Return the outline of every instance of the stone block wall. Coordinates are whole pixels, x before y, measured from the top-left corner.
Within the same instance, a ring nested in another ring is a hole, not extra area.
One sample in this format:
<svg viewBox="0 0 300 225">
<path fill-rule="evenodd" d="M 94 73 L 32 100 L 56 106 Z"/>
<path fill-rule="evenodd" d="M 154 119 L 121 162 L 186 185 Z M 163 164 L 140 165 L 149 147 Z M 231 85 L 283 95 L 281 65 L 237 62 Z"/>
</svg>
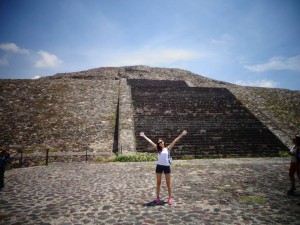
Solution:
<svg viewBox="0 0 300 225">
<path fill-rule="evenodd" d="M 299 105 L 296 100 L 299 99 L 299 92 L 283 90 L 242 87 L 224 82 L 213 80 L 181 69 L 155 68 L 144 66 L 132 66 L 130 67 L 106 67 L 71 73 L 58 74 L 36 80 L 0 80 L 0 148 L 21 149 L 28 151 L 26 157 L 44 155 L 45 149 L 49 149 L 50 158 L 66 161 L 65 157 L 80 158 L 87 150 L 90 158 L 113 155 L 120 149 L 124 149 L 124 153 L 137 151 L 148 151 L 147 145 L 138 135 L 140 131 L 148 132 L 154 139 L 161 135 L 169 142 L 174 138 L 184 129 L 188 129 L 191 139 L 183 139 L 175 149 L 179 157 L 186 154 L 192 154 L 200 157 L 205 154 L 258 155 L 270 155 L 286 149 L 265 125 L 289 145 L 291 136 L 299 129 L 293 119 L 299 118 Z M 279 122 L 277 112 L 270 113 L 270 108 L 284 110 L 284 118 Z M 259 119 L 253 116 L 231 93 L 235 94 Z M 126 86 L 122 79 L 126 79 L 132 90 Z M 286 109 L 286 103 L 294 106 Z M 265 95 L 270 96 L 269 100 L 262 96 Z M 130 108 L 133 103 L 136 109 Z M 276 99 L 281 98 L 280 104 Z"/>
<path fill-rule="evenodd" d="M 190 87 L 183 85 L 178 81 L 160 81 L 157 87 L 155 81 L 143 80 L 129 80 L 128 82 L 131 86 L 132 97 L 134 108 L 135 133 L 137 141 L 136 149 L 140 152 L 153 152 L 153 150 L 146 141 L 137 136 L 142 130 L 151 139 L 156 142 L 157 138 L 164 138 L 168 144 L 181 133 L 184 129 L 188 130 L 188 134 L 174 147 L 173 157 L 178 158 L 188 155 L 199 157 L 206 155 L 241 156 L 273 156 L 277 155 L 279 151 L 287 150 L 286 146 L 266 127 L 250 112 L 242 105 L 228 89 L 224 88 Z"/>
<path fill-rule="evenodd" d="M 18 80 L 0 80 L 0 99 L 1 103 L 0 112 L 0 146 L 10 149 L 23 149 L 30 155 L 34 156 L 40 154 L 44 155 L 45 149 L 50 149 L 50 156 L 61 155 L 61 153 L 77 155 L 83 154 L 87 149 L 89 155 L 100 156 L 106 156 L 113 155 L 113 149 L 119 89 L 119 80 L 100 80 L 66 79 L 61 79 Z"/>
</svg>

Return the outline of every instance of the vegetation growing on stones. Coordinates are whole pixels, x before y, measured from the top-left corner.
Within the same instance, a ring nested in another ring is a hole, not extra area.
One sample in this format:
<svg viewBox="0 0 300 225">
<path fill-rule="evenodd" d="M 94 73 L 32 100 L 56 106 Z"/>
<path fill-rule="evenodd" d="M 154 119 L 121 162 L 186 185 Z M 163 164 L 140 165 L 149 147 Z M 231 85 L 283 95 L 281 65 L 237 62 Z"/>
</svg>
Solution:
<svg viewBox="0 0 300 225">
<path fill-rule="evenodd" d="M 198 87 L 224 87 L 228 89 L 242 102 L 265 124 L 287 145 L 291 145 L 291 137 L 296 133 L 300 133 L 300 92 L 280 89 L 244 87 L 214 80 L 181 69 L 154 68 L 143 66 L 135 66 L 131 67 L 120 67 L 100 68 L 72 73 L 61 74 L 36 80 L 0 80 L 0 124 L 2 128 L 0 132 L 0 145 L 13 150 L 21 148 L 33 153 L 40 151 L 44 146 L 48 146 L 51 152 L 74 152 L 74 154 L 85 151 L 85 149 L 96 154 L 107 156 L 112 154 L 114 129 L 116 117 L 116 111 L 118 100 L 118 88 L 120 78 L 141 78 L 161 80 L 183 80 L 191 86 Z M 94 142 L 97 148 L 92 148 Z"/>
<path fill-rule="evenodd" d="M 282 125 L 294 131 L 294 133 L 300 133 L 300 95 L 298 91 L 282 90 L 271 91 L 268 89 L 258 89 L 255 93 L 265 99 L 265 106 L 267 110 L 274 115 L 274 118 L 278 119 Z"/>
<path fill-rule="evenodd" d="M 260 195 L 256 195 L 254 196 L 242 196 L 240 199 L 241 202 L 243 203 L 247 203 L 251 204 L 249 203 L 265 204 L 267 203 L 266 199 L 262 196 Z"/>
</svg>

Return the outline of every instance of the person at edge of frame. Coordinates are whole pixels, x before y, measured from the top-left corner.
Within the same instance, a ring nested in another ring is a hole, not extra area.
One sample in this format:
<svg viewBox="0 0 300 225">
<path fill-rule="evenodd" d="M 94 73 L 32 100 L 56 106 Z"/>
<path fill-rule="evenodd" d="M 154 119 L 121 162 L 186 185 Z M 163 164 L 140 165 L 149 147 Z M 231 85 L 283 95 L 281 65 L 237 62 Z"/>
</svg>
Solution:
<svg viewBox="0 0 300 225">
<path fill-rule="evenodd" d="M 21 152 L 19 150 L 18 153 L 12 157 L 11 158 L 10 154 L 8 150 L 2 150 L 0 153 L 0 189 L 1 191 L 4 187 L 4 176 L 6 168 L 7 163 L 8 163 L 14 159 L 16 155 L 17 155 Z"/>
<path fill-rule="evenodd" d="M 292 194 L 296 190 L 295 173 L 296 173 L 299 180 L 300 180 L 300 136 L 294 135 L 296 136 L 292 139 L 293 143 L 293 147 L 290 149 L 289 154 L 291 155 L 291 159 L 289 171 L 289 176 L 291 183 L 291 187 L 288 192 L 288 193 Z"/>
</svg>

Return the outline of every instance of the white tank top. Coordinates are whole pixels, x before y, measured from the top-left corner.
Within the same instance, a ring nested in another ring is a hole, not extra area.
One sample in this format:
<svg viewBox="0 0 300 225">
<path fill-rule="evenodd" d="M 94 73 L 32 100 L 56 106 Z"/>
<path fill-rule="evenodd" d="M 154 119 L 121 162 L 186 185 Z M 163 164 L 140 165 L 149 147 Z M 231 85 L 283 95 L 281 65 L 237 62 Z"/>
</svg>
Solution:
<svg viewBox="0 0 300 225">
<path fill-rule="evenodd" d="M 168 148 L 166 147 L 164 148 L 163 149 L 161 153 L 158 153 L 158 157 L 157 164 L 160 165 L 166 166 L 170 166 L 168 158 Z"/>
</svg>

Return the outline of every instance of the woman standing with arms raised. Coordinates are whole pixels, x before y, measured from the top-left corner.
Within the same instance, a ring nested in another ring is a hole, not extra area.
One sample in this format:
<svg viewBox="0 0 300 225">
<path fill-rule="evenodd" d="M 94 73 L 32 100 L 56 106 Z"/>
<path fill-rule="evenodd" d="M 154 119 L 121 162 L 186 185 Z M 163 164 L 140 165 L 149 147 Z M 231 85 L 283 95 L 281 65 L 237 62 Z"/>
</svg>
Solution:
<svg viewBox="0 0 300 225">
<path fill-rule="evenodd" d="M 141 131 L 140 136 L 146 139 L 157 152 L 158 154 L 158 159 L 156 169 L 156 181 L 157 179 L 156 192 L 157 196 L 156 200 L 156 204 L 160 204 L 160 188 L 161 184 L 162 174 L 164 172 L 166 180 L 168 190 L 169 200 L 168 198 L 168 203 L 170 206 L 173 202 L 172 198 L 171 179 L 171 171 L 169 159 L 169 152 L 174 146 L 183 136 L 187 134 L 187 130 L 185 130 L 168 146 L 166 146 L 164 141 L 160 138 L 158 140 L 156 145 L 152 140 L 151 140 L 142 132 Z"/>
</svg>

